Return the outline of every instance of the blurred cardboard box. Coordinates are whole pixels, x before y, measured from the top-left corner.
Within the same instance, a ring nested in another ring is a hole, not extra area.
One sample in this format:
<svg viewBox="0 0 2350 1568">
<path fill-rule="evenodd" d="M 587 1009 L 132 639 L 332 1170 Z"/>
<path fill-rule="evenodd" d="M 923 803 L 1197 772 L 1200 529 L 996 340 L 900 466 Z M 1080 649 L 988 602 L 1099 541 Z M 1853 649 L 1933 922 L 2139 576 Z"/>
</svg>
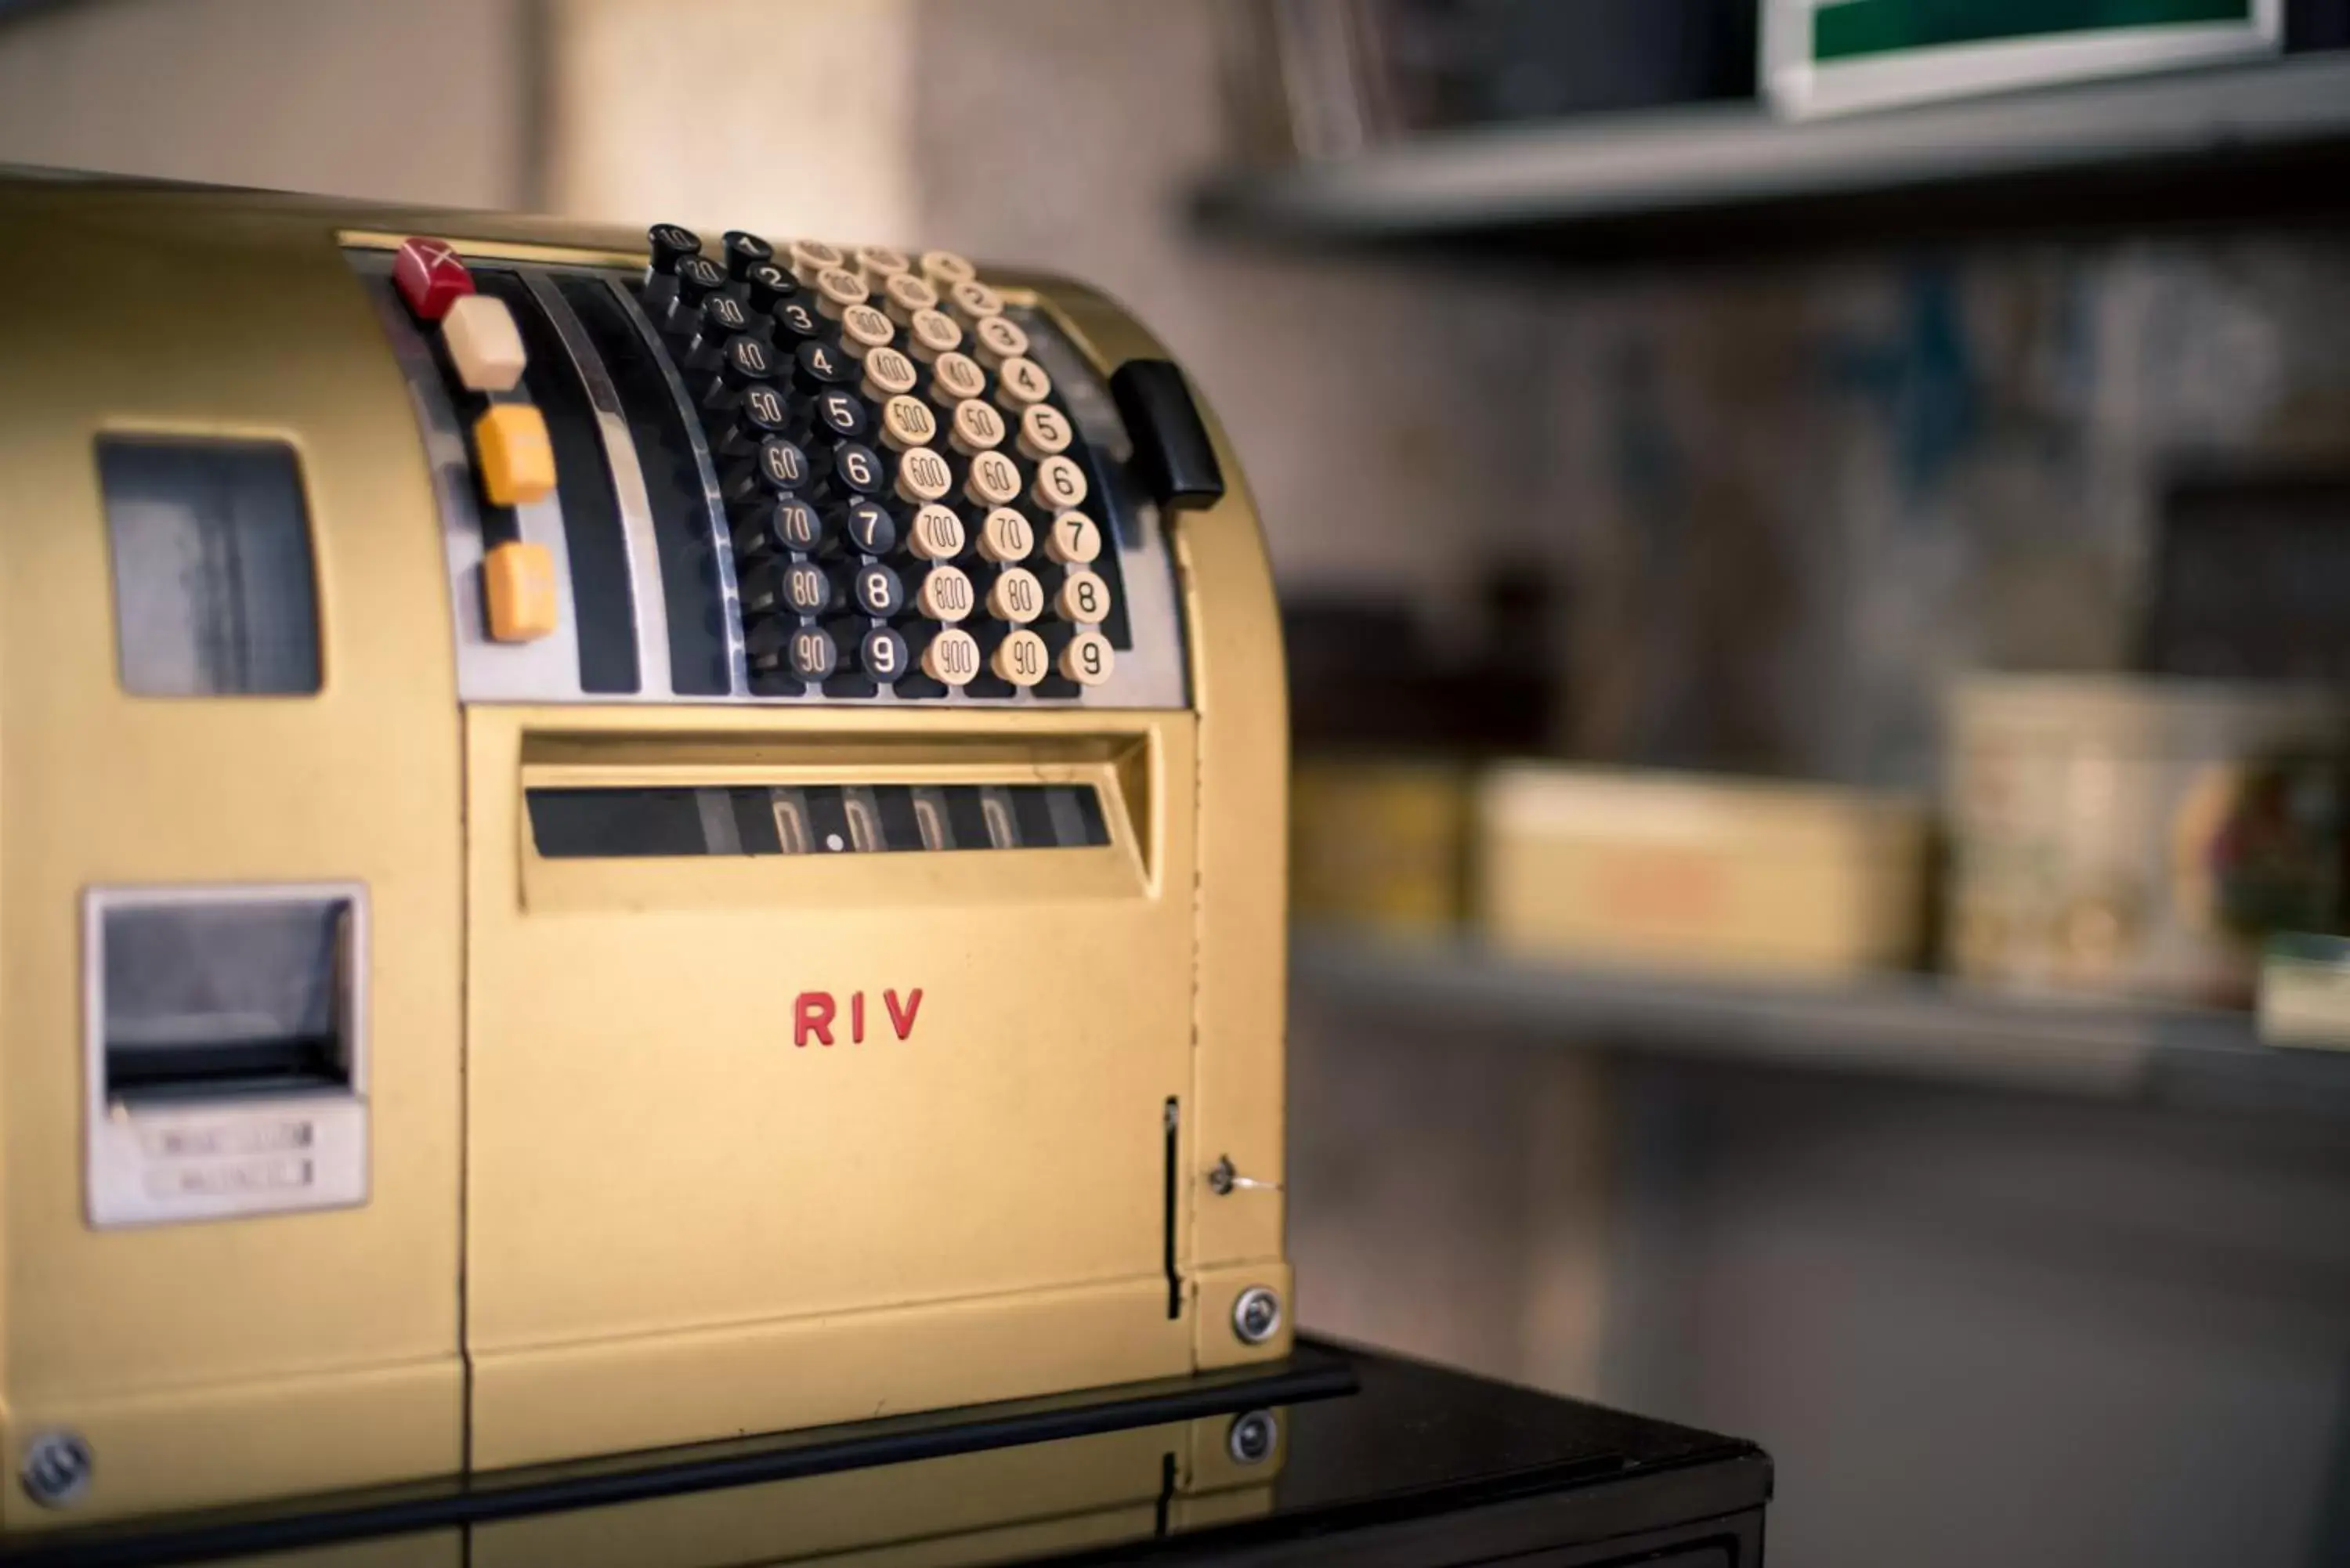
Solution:
<svg viewBox="0 0 2350 1568">
<path fill-rule="evenodd" d="M 1709 971 L 1834 978 L 1913 963 L 1920 946 L 1929 824 L 1918 805 L 1897 797 L 1828 788 L 1516 763 L 1491 770 L 1479 791 L 1474 884 L 1478 920 L 1492 946 L 1525 955 Z"/>
</svg>

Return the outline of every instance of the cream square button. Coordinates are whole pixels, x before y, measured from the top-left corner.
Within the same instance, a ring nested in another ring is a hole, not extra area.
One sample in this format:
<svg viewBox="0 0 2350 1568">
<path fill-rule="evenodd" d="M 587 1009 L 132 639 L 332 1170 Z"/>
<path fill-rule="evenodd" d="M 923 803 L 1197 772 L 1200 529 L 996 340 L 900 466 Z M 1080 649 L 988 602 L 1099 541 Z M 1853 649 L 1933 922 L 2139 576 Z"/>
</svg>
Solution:
<svg viewBox="0 0 2350 1568">
<path fill-rule="evenodd" d="M 463 384 L 469 389 L 487 393 L 511 390 L 517 383 L 525 366 L 525 353 L 516 323 L 504 300 L 476 293 L 452 302 L 442 322 L 442 331 L 447 353 Z"/>
</svg>

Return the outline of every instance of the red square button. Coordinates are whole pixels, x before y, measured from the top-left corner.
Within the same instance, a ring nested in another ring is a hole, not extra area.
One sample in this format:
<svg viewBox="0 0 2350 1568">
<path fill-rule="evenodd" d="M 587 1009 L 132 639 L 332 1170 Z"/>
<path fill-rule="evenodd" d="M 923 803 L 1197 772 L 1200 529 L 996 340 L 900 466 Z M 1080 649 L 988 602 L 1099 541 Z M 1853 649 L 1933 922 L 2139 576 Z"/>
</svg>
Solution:
<svg viewBox="0 0 2350 1568">
<path fill-rule="evenodd" d="M 436 321 L 443 317 L 456 299 L 473 294 L 475 288 L 468 270 L 448 244 L 436 239 L 410 238 L 402 243 L 395 255 L 393 281 L 413 313 L 421 319 Z"/>
</svg>

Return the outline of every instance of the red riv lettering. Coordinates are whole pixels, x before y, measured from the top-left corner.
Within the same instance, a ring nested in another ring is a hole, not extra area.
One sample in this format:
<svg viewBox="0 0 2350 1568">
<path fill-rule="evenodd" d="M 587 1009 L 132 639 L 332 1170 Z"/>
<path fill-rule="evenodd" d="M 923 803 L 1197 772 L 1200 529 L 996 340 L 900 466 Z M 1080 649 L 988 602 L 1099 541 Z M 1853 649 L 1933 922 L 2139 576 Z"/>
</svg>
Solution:
<svg viewBox="0 0 2350 1568">
<path fill-rule="evenodd" d="M 914 988 L 909 993 L 902 1006 L 896 990 L 885 990 L 884 999 L 897 1038 L 902 1042 L 909 1037 L 915 1022 L 923 995 L 921 988 Z"/>
</svg>

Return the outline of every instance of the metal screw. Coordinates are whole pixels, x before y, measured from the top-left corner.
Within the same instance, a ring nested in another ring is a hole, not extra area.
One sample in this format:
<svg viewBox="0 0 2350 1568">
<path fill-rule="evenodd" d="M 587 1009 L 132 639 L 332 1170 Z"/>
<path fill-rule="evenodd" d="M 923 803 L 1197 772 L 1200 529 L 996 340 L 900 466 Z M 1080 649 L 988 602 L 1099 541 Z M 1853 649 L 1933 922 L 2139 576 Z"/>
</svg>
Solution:
<svg viewBox="0 0 2350 1568">
<path fill-rule="evenodd" d="M 1275 1191 L 1284 1190 L 1281 1183 L 1245 1176 L 1238 1171 L 1227 1154 L 1220 1158 L 1208 1172 L 1207 1180 L 1211 1191 L 1218 1196 L 1225 1196 L 1241 1189 Z"/>
<path fill-rule="evenodd" d="M 20 1475 L 25 1490 L 35 1502 L 47 1508 L 65 1508 L 78 1501 L 88 1489 L 95 1461 L 88 1443 L 78 1434 L 68 1429 L 37 1434 L 28 1442 Z"/>
<path fill-rule="evenodd" d="M 1235 1417 L 1228 1433 L 1227 1450 L 1233 1461 L 1241 1466 L 1254 1466 L 1266 1460 L 1274 1452 L 1278 1438 L 1278 1421 L 1270 1410 L 1257 1409 Z"/>
<path fill-rule="evenodd" d="M 1234 1333 L 1243 1343 L 1253 1345 L 1262 1345 L 1272 1339 L 1282 1324 L 1283 1312 L 1280 1298 L 1271 1288 L 1253 1285 L 1240 1293 L 1232 1312 Z"/>
</svg>

